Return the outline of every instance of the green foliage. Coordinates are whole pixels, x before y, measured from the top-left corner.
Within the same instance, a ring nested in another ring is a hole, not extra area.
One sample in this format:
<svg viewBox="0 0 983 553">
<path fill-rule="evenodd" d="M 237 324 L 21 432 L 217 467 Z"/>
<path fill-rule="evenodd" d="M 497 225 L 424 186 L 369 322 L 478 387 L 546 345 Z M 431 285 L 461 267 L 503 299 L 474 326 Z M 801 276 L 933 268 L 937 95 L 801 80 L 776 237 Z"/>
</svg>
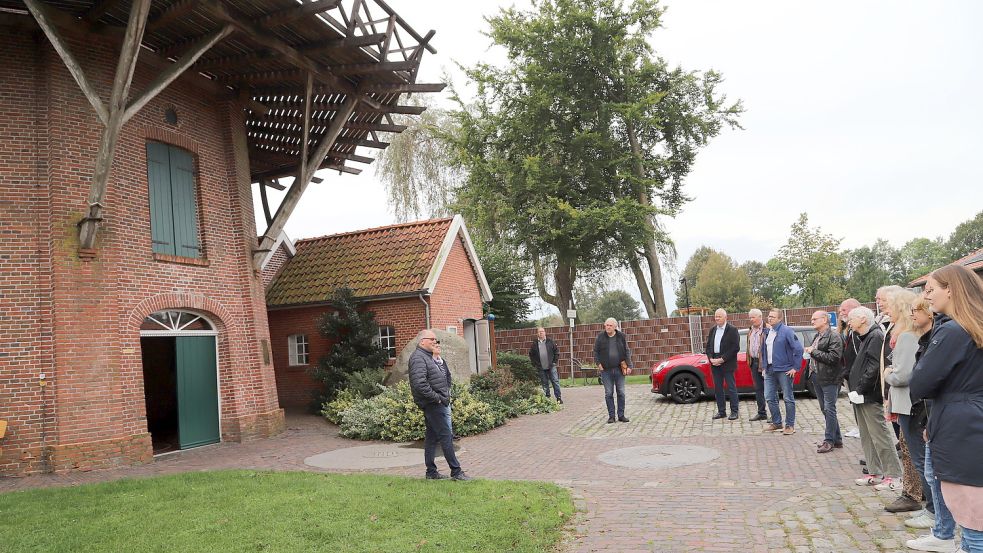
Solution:
<svg viewBox="0 0 983 553">
<path fill-rule="evenodd" d="M 504 421 L 498 417 L 491 406 L 471 393 L 469 387 L 455 385 L 451 413 L 454 432 L 460 436 L 468 436 L 482 433 L 501 425 Z"/>
<path fill-rule="evenodd" d="M 895 264 L 897 274 L 895 278 L 897 283 L 904 285 L 952 261 L 947 248 L 940 238 L 933 240 L 925 238 L 914 238 L 906 243 L 897 253 Z"/>
<path fill-rule="evenodd" d="M 983 247 L 983 210 L 972 219 L 965 221 L 957 226 L 946 242 L 946 247 L 948 251 L 948 258 L 947 262 L 952 262 L 973 252 Z"/>
<path fill-rule="evenodd" d="M 776 258 L 787 275 L 791 292 L 784 307 L 819 306 L 837 303 L 845 297 L 841 284 L 845 274 L 845 262 L 838 249 L 841 241 L 828 234 L 824 234 L 819 227 L 814 229 L 809 227 L 807 213 L 801 213 L 797 222 L 793 224 L 787 243 L 780 248 Z"/>
<path fill-rule="evenodd" d="M 654 55 L 648 39 L 658 26 L 662 10 L 651 0 L 638 0 L 627 4 L 614 0 L 542 0 L 527 12 L 508 9 L 489 19 L 491 39 L 506 50 L 509 66 L 503 69 L 480 63 L 466 72 L 478 90 L 473 104 L 460 103 L 448 139 L 454 143 L 455 161 L 467 174 L 456 196 L 455 205 L 486 239 L 507 245 L 531 264 L 539 297 L 563 311 L 569 307 L 579 270 L 602 271 L 635 259 L 638 251 L 669 239 L 653 222 L 656 214 L 673 214 L 688 200 L 681 188 L 699 149 L 742 111 L 739 103 L 727 106 L 716 89 L 722 79 L 715 72 L 699 73 L 673 69 Z"/>
<path fill-rule="evenodd" d="M 528 301 L 533 295 L 528 282 L 529 269 L 510 247 L 499 244 L 491 244 L 477 239 L 474 245 L 493 296 L 493 300 L 486 304 L 486 313 L 492 313 L 496 316 L 495 325 L 498 329 L 520 328 L 531 311 Z"/>
<path fill-rule="evenodd" d="M 693 305 L 713 309 L 722 308 L 732 313 L 743 312 L 749 309 L 752 297 L 751 283 L 746 273 L 738 267 L 732 259 L 724 254 L 715 251 L 710 254 L 698 273 L 696 286 L 691 289 L 690 294 Z"/>
<path fill-rule="evenodd" d="M 721 253 L 714 249 L 704 245 L 699 247 L 691 256 L 685 265 L 681 275 L 681 279 L 685 279 L 690 293 L 690 305 L 699 305 L 693 302 L 692 293 L 693 289 L 698 285 L 699 273 L 709 258 L 713 253 Z M 687 307 L 686 302 L 685 291 L 681 282 L 676 284 L 677 307 L 681 309 Z"/>
<path fill-rule="evenodd" d="M 896 256 L 896 252 L 887 241 L 879 238 L 871 248 L 866 246 L 844 252 L 846 273 L 845 292 L 844 297 L 852 297 L 862 302 L 873 302 L 876 291 L 879 287 L 895 283 L 891 273 L 891 267 Z"/>
<path fill-rule="evenodd" d="M 595 296 L 589 296 L 579 295 L 578 310 L 578 322 L 582 324 L 601 323 L 609 317 L 613 317 L 619 321 L 634 320 L 641 319 L 640 305 L 630 294 L 623 290 L 606 290 Z"/>
<path fill-rule="evenodd" d="M 342 419 L 342 413 L 347 409 L 356 403 L 365 399 L 359 393 L 354 390 L 348 389 L 343 389 L 338 392 L 333 400 L 322 404 L 322 408 L 319 414 L 323 416 L 329 421 L 335 424 L 340 424 Z"/>
<path fill-rule="evenodd" d="M 385 369 L 381 368 L 369 368 L 346 375 L 345 383 L 345 390 L 354 390 L 360 397 L 369 398 L 379 394 L 386 388 L 383 385 L 387 375 Z"/>
<path fill-rule="evenodd" d="M 476 480 L 463 487 L 453 483 L 384 475 L 241 470 L 194 472 L 145 478 L 129 478 L 109 482 L 29 490 L 0 494 L 2 550 L 8 552 L 148 553 L 165 551 L 196 552 L 411 552 L 426 553 L 476 551 L 514 552 L 551 551 L 569 535 L 563 528 L 575 511 L 569 490 L 550 483 Z M 433 524 L 451 519 L 455 524 Z"/>
<path fill-rule="evenodd" d="M 324 395 L 318 400 L 319 405 L 331 400 L 345 385 L 350 375 L 369 369 L 382 369 L 388 360 L 388 355 L 378 342 L 378 329 L 373 312 L 359 309 L 359 304 L 350 288 L 339 288 L 335 292 L 329 307 L 333 309 L 318 320 L 318 327 L 320 334 L 333 342 L 328 354 L 311 371 L 312 378 L 324 384 Z"/>
<path fill-rule="evenodd" d="M 528 355 L 506 351 L 497 353 L 497 362 L 500 367 L 508 369 L 517 380 L 540 383 L 540 378 L 537 370 L 533 365 Z"/>
<path fill-rule="evenodd" d="M 381 404 L 380 410 L 384 417 L 379 437 L 383 440 L 402 442 L 421 440 L 425 437 L 425 424 L 423 412 L 414 402 L 409 384 L 404 381 L 388 389 L 372 400 Z"/>
</svg>

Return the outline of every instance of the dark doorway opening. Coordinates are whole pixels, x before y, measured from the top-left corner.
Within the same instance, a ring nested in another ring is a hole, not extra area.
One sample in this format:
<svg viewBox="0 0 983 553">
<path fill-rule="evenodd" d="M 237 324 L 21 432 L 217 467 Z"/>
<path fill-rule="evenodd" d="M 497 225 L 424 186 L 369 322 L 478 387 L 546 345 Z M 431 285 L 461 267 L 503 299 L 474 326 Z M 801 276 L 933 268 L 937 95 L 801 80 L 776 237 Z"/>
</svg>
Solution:
<svg viewBox="0 0 983 553">
<path fill-rule="evenodd" d="M 143 337 L 141 342 L 146 409 L 148 430 L 151 435 L 154 454 L 180 449 L 179 440 L 179 425 L 176 341 L 176 337 Z"/>
</svg>

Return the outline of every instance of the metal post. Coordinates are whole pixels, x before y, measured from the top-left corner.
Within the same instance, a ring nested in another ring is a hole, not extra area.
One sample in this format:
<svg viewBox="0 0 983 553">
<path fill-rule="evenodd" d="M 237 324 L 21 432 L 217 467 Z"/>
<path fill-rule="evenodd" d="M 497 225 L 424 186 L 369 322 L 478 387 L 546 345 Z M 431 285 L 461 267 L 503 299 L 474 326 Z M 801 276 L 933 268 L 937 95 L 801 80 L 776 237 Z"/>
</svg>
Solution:
<svg viewBox="0 0 983 553">
<path fill-rule="evenodd" d="M 689 315 L 689 311 L 691 306 L 689 297 L 688 288 L 688 282 L 685 276 L 681 277 L 679 282 L 682 284 L 684 290 L 685 300 L 687 315 Z"/>
</svg>

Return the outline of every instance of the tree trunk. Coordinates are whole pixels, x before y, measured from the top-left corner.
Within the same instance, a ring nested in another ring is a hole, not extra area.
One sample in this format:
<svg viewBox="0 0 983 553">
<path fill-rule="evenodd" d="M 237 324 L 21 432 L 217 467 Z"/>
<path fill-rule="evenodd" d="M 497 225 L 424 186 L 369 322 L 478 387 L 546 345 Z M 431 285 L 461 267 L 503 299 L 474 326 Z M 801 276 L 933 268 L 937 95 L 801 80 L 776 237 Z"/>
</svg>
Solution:
<svg viewBox="0 0 983 553">
<path fill-rule="evenodd" d="M 648 318 L 653 318 L 658 316 L 656 307 L 646 281 L 645 276 L 636 254 L 633 251 L 629 256 L 628 262 L 636 281 L 646 312 Z"/>
<path fill-rule="evenodd" d="M 656 240 L 658 234 L 654 215 L 646 219 L 646 224 L 653 237 L 644 247 L 643 255 L 649 266 L 649 276 L 651 288 L 651 301 L 653 308 L 649 309 L 649 303 L 645 303 L 649 317 L 665 317 L 667 314 L 660 262 L 658 258 L 658 250 Z M 631 121 L 626 121 L 626 131 L 634 160 L 633 167 L 636 178 L 640 181 L 644 181 L 641 150 L 634 125 Z M 632 266 L 643 300 L 649 294 L 649 290 L 645 284 L 645 278 L 639 266 L 636 272 L 637 259 L 635 252 L 628 252 L 629 261 L 635 260 Z M 652 206 L 648 191 L 645 186 L 640 186 L 638 192 L 638 199 L 641 205 Z"/>
<path fill-rule="evenodd" d="M 556 288 L 556 296 L 561 318 L 567 321 L 566 312 L 567 309 L 575 309 L 575 304 L 573 301 L 573 290 L 576 277 L 576 265 L 572 263 L 558 261 L 557 266 L 554 272 L 554 280 Z"/>
</svg>

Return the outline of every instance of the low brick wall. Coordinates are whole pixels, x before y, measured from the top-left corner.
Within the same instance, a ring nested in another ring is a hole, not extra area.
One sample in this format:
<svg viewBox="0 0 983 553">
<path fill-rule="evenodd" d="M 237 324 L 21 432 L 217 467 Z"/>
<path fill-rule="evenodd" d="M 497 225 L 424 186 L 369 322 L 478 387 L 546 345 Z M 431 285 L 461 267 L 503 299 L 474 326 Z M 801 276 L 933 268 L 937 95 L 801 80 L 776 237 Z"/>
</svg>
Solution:
<svg viewBox="0 0 983 553">
<path fill-rule="evenodd" d="M 626 333 L 636 371 L 647 369 L 673 355 L 692 351 L 689 319 L 685 317 L 667 317 L 622 322 L 622 329 Z M 603 329 L 603 323 L 575 325 L 573 335 L 574 346 L 573 356 L 577 366 L 576 376 L 594 375 L 594 371 L 579 371 L 580 364 L 593 364 L 593 348 L 596 337 Z M 535 328 L 495 331 L 495 346 L 498 351 L 511 351 L 526 355 L 536 336 Z M 545 332 L 556 342 L 560 352 L 559 368 L 561 376 L 570 377 L 570 336 L 568 327 L 548 327 Z M 817 310 L 837 311 L 838 305 L 785 310 L 787 323 L 793 326 L 810 326 L 811 314 Z M 697 317 L 700 330 L 697 343 L 703 344 L 709 331 L 715 323 L 711 315 Z M 749 327 L 749 318 L 746 313 L 729 314 L 729 322 L 741 329 Z M 868 308 L 875 309 L 875 304 L 865 304 Z"/>
</svg>

